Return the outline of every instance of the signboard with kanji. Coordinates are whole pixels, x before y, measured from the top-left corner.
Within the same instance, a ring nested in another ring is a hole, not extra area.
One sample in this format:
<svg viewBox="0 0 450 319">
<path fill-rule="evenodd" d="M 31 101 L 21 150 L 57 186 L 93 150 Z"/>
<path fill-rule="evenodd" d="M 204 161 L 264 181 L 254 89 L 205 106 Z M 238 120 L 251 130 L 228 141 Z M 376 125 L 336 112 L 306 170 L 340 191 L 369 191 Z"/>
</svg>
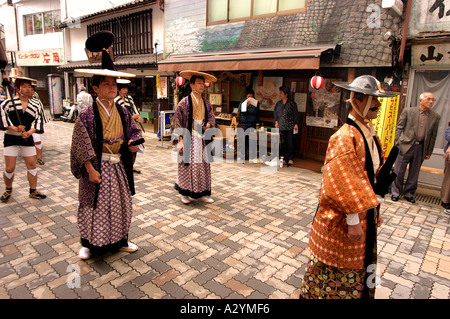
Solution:
<svg viewBox="0 0 450 319">
<path fill-rule="evenodd" d="M 385 152 L 384 156 L 387 157 L 394 144 L 396 125 L 399 102 L 400 96 L 388 98 L 379 98 L 381 105 L 380 110 L 377 115 L 376 119 L 372 120 L 373 124 L 381 143 L 381 149 Z"/>
<path fill-rule="evenodd" d="M 450 66 L 450 44 L 437 44 L 431 45 L 416 45 L 412 46 L 412 66 L 416 67 L 419 66 L 438 66 L 445 67 Z"/>
<path fill-rule="evenodd" d="M 64 63 L 62 49 L 49 49 L 51 50 L 31 51 L 23 52 L 19 52 L 16 54 L 17 66 L 55 66 L 60 65 Z"/>
</svg>

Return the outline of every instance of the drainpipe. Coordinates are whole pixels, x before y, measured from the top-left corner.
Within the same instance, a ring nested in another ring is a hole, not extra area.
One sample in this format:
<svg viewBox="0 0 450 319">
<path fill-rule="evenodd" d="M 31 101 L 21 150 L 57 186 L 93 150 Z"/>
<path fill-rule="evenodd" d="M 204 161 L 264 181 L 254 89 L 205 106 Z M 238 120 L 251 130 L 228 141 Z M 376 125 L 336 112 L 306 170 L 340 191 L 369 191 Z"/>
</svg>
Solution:
<svg viewBox="0 0 450 319">
<path fill-rule="evenodd" d="M 16 32 L 17 48 L 17 52 L 21 51 L 20 50 L 19 32 L 18 29 L 19 25 L 18 27 L 17 10 L 16 4 L 14 4 L 14 14 L 15 18 Z"/>
<path fill-rule="evenodd" d="M 401 44 L 399 56 L 399 67 L 403 67 L 404 54 L 405 50 L 407 36 L 407 32 L 408 28 L 410 15 L 412 0 L 407 0 L 407 4 L 404 23 L 402 39 L 401 40 Z"/>
</svg>

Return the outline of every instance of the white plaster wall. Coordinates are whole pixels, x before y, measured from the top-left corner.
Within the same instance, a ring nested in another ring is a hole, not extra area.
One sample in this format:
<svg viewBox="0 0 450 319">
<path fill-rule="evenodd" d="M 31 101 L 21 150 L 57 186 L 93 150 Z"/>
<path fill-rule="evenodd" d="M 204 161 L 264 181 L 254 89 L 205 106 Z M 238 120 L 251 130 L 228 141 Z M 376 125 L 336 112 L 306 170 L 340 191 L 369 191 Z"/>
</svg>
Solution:
<svg viewBox="0 0 450 319">
<path fill-rule="evenodd" d="M 4 26 L 5 46 L 6 51 L 17 51 L 18 46 L 17 44 L 17 40 L 16 25 L 14 17 L 14 8 L 10 6 L 4 5 L 0 7 L 0 23 Z"/>
<path fill-rule="evenodd" d="M 175 19 L 185 18 L 195 22 L 197 28 L 206 28 L 206 12 L 207 0 L 165 0 L 165 13 L 166 29 Z"/>
<path fill-rule="evenodd" d="M 143 10 L 142 8 L 137 10 L 131 10 L 124 13 L 107 15 L 109 16 L 92 20 L 86 23 L 76 23 L 69 28 L 65 28 L 65 52 L 66 62 L 83 61 L 88 60 L 84 50 L 87 37 L 87 25 L 90 24 L 120 16 Z M 152 21 L 153 39 L 153 43 L 157 40 L 159 40 L 158 52 L 162 51 L 164 43 L 164 13 L 159 9 L 158 5 L 151 5 L 147 8 L 152 9 Z"/>
<path fill-rule="evenodd" d="M 67 16 L 75 18 L 86 15 L 98 12 L 104 10 L 114 8 L 121 5 L 129 3 L 134 1 L 126 0 L 109 0 L 111 1 L 105 0 L 60 0 L 67 3 Z"/>
<path fill-rule="evenodd" d="M 434 10 L 433 12 L 429 12 L 436 0 L 422 0 L 420 1 L 412 1 L 411 12 L 409 24 L 408 29 L 408 37 L 415 37 L 421 34 L 425 35 L 437 32 L 441 32 L 446 34 L 450 34 L 450 15 L 445 15 L 450 9 L 450 1 L 444 1 L 444 6 L 445 10 L 442 18 L 438 16 L 439 9 Z"/>
<path fill-rule="evenodd" d="M 25 36 L 24 18 L 23 17 L 24 15 L 60 9 L 60 4 L 59 0 L 35 0 L 33 1 L 22 1 L 16 4 L 17 22 L 17 28 L 19 43 L 18 51 L 23 52 L 50 49 L 59 49 L 63 47 L 63 42 L 62 33 L 58 32 L 36 35 L 31 35 Z M 12 14 L 11 19 L 15 16 Z"/>
</svg>

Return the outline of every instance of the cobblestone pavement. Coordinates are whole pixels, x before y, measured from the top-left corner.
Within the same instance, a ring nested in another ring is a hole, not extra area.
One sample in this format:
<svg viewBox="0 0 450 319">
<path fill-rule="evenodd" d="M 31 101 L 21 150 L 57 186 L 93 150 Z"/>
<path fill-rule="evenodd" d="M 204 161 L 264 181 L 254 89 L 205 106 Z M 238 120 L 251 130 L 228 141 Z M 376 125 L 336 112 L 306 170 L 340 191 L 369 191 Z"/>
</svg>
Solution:
<svg viewBox="0 0 450 319">
<path fill-rule="evenodd" d="M 321 177 L 319 173 L 294 167 L 284 168 L 274 174 L 261 173 L 262 164 L 212 163 L 213 204 L 195 201 L 189 205 L 183 205 L 173 187 L 176 174 L 176 164 L 171 160 L 171 149 L 161 147 L 154 134 L 146 133 L 146 153 L 138 155 L 136 167 L 142 170 L 142 174 L 135 174 L 137 194 L 133 197 L 134 213 L 130 231 L 130 240 L 141 247 L 136 253 L 117 253 L 82 261 L 76 256 L 80 247 L 76 216 L 78 183 L 69 170 L 69 150 L 73 124 L 55 121 L 47 124 L 44 136 L 44 166 L 39 166 L 38 188 L 49 197 L 41 201 L 29 198 L 25 166 L 19 157 L 12 198 L 0 207 L 0 298 L 12 299 L 37 298 L 54 299 L 93 298 L 107 298 L 202 299 L 206 298 L 237 299 L 280 299 L 297 298 L 308 255 L 306 249 L 310 227 L 316 206 Z M 449 218 L 440 207 L 418 203 L 414 205 L 402 200 L 393 203 L 389 198 L 382 207 L 385 224 L 379 229 L 378 244 L 381 285 L 377 290 L 376 297 L 382 299 L 448 299 L 450 295 L 450 239 Z"/>
</svg>

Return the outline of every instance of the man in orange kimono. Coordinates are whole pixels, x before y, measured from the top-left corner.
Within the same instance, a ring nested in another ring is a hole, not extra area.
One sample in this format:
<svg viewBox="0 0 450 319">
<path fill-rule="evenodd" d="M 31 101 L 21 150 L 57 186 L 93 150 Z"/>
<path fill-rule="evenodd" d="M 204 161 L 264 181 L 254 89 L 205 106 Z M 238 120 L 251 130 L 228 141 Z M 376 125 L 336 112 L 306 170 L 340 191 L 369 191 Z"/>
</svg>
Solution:
<svg viewBox="0 0 450 319">
<path fill-rule="evenodd" d="M 312 225 L 308 247 L 312 255 L 302 282 L 300 298 L 312 299 L 317 298 L 374 298 L 375 287 L 373 271 L 376 265 L 376 228 L 383 222 L 378 208 L 388 191 L 388 187 L 395 178 L 395 174 L 390 172 L 398 152 L 398 148 L 393 148 L 383 166 L 383 156 L 378 137 L 373 127 L 372 119 L 376 119 L 380 104 L 377 97 L 392 97 L 398 93 L 389 93 L 382 90 L 378 81 L 372 76 L 365 75 L 357 78 L 352 83 L 338 82 L 334 84 L 350 91 L 349 103 L 351 107 L 347 121 L 330 139 L 324 164 L 322 182 L 319 198 L 319 205 Z"/>
</svg>

